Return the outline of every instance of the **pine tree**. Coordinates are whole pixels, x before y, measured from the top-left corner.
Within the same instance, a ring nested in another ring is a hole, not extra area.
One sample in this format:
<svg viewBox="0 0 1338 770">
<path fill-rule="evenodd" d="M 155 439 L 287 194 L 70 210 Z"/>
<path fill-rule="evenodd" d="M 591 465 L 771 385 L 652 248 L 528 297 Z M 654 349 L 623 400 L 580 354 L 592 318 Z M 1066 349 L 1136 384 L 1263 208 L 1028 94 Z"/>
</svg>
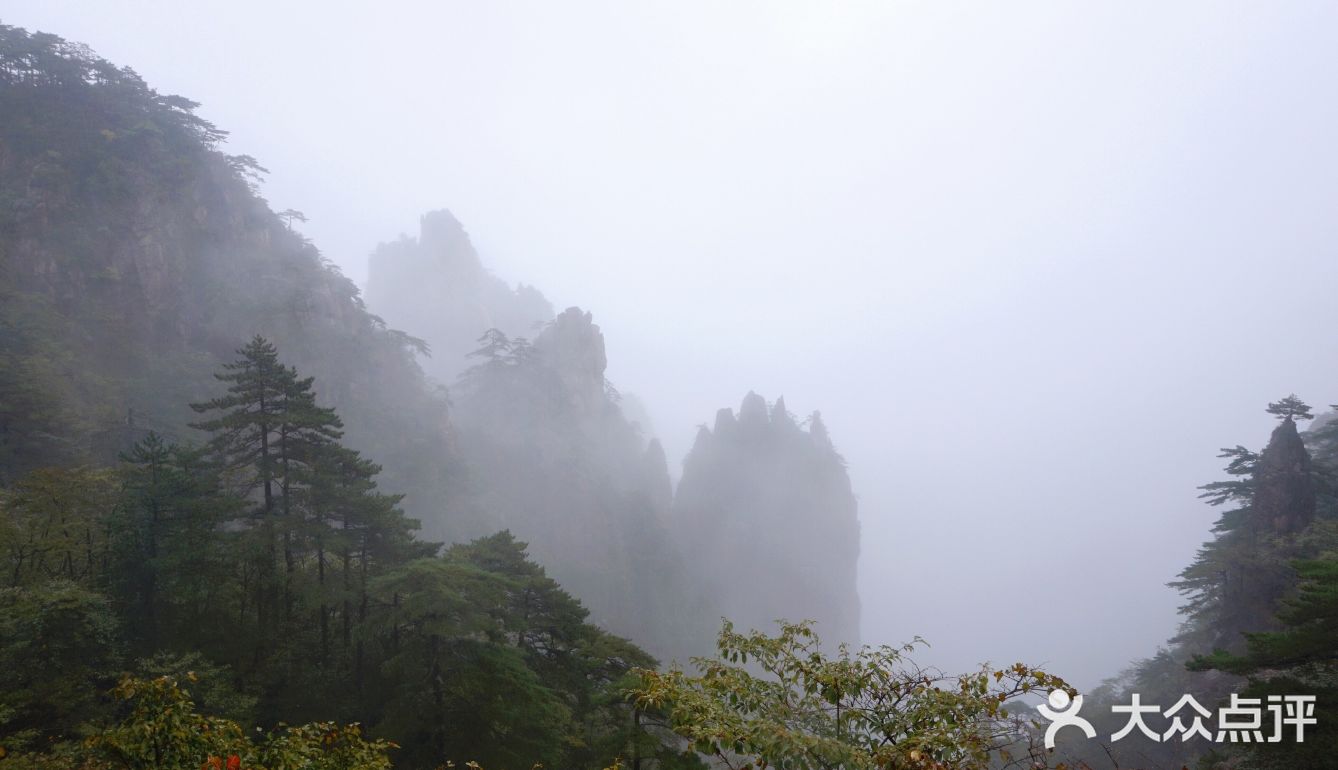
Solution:
<svg viewBox="0 0 1338 770">
<path fill-rule="evenodd" d="M 1294 394 L 1290 394 L 1277 402 L 1272 402 L 1268 404 L 1266 411 L 1282 420 L 1312 419 L 1311 408 Z"/>
<path fill-rule="evenodd" d="M 296 370 L 281 363 L 276 348 L 259 335 L 238 352 L 239 359 L 214 376 L 228 385 L 226 394 L 206 402 L 191 404 L 193 411 L 215 415 L 194 425 L 212 434 L 209 447 L 224 470 L 237 483 L 242 494 L 260 497 L 244 522 L 259 533 L 260 539 L 253 593 L 257 635 L 256 660 L 261 658 L 267 645 L 279 630 L 275 623 L 289 624 L 294 618 L 294 581 L 297 568 L 302 512 L 296 504 L 324 447 L 339 440 L 341 423 L 333 410 L 317 406 L 311 378 L 299 378 Z M 278 578 L 281 548 L 284 577 Z"/>
</svg>

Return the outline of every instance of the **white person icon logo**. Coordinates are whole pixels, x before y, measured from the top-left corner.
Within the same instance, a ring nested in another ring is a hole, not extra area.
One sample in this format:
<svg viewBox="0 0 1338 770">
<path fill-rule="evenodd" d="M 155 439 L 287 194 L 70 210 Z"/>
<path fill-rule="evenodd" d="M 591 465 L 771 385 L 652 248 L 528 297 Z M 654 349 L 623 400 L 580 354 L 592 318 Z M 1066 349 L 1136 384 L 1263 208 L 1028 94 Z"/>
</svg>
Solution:
<svg viewBox="0 0 1338 770">
<path fill-rule="evenodd" d="M 1063 727 L 1072 726 L 1081 729 L 1088 739 L 1095 737 L 1096 731 L 1090 722 L 1078 715 L 1083 703 L 1083 696 L 1070 697 L 1069 693 L 1059 688 L 1050 693 L 1047 699 L 1049 707 L 1043 704 L 1037 706 L 1037 710 L 1051 722 L 1044 735 L 1044 744 L 1047 749 L 1053 749 L 1055 745 L 1055 735 Z"/>
</svg>

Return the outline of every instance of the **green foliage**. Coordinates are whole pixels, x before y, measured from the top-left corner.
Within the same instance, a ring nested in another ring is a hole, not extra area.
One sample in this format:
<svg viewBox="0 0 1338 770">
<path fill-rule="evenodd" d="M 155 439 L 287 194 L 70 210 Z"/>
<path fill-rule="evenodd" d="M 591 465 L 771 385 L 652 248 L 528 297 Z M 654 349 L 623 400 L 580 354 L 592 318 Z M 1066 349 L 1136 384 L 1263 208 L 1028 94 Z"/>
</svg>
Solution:
<svg viewBox="0 0 1338 770">
<path fill-rule="evenodd" d="M 358 731 L 322 721 L 300 728 L 272 728 L 257 747 L 243 740 L 236 723 L 359 717 L 378 735 L 403 741 L 408 766 L 434 766 L 453 757 L 499 766 L 602 766 L 621 753 L 684 764 L 622 696 L 633 668 L 655 664 L 644 651 L 587 623 L 588 611 L 529 558 L 525 545 L 506 532 L 454 547 L 436 558 L 437 546 L 414 539 L 416 524 L 397 507 L 401 497 L 378 491 L 379 466 L 342 445 L 339 416 L 317 403 L 313 381 L 280 362 L 276 347 L 257 337 L 220 376 L 228 392 L 197 406 L 212 440 L 201 450 L 180 447 L 150 432 L 123 453 L 117 469 L 40 469 L 27 474 L 0 498 L 9 589 L 0 650 L 11 683 L 0 709 L 0 739 L 26 752 L 24 763 L 111 761 L 121 767 L 199 767 L 203 757 L 238 756 L 244 768 L 380 766 Z M 145 679 L 127 679 L 116 692 L 131 705 L 129 718 L 99 734 L 96 754 L 78 755 L 70 743 L 110 714 L 94 695 L 113 669 L 122 646 L 129 646 Z M 203 717 L 174 682 L 189 678 L 211 714 Z"/>
<path fill-rule="evenodd" d="M 46 465 L 71 462 L 79 455 L 75 438 L 83 427 L 64 373 L 77 368 L 68 351 L 48 341 L 64 332 L 60 319 L 47 302 L 0 287 L 0 484 L 14 476 Z"/>
<path fill-rule="evenodd" d="M 0 745 L 15 749 L 46 750 L 60 740 L 77 733 L 84 723 L 99 713 L 98 693 L 110 682 L 120 658 L 116 618 L 106 598 L 70 581 L 55 581 L 41 585 L 0 589 Z"/>
<path fill-rule="evenodd" d="M 1059 678 L 1022 664 L 952 677 L 917 667 L 904 656 L 914 648 L 865 647 L 853 653 L 843 646 L 835 655 L 825 654 L 809 623 L 783 624 L 775 637 L 756 632 L 738 634 L 727 621 L 720 634 L 718 657 L 694 661 L 700 672 L 696 677 L 677 669 L 662 673 L 644 669 L 635 695 L 639 706 L 669 710 L 671 728 L 703 753 L 713 755 L 730 766 L 749 765 L 788 768 L 954 768 L 961 770 L 1012 765 L 1031 767 L 1045 759 L 1044 751 L 1028 742 L 1027 721 L 1011 712 L 1013 701 L 1033 691 L 1070 688 Z"/>
<path fill-rule="evenodd" d="M 3 580 L 10 585 L 27 585 L 60 579 L 95 585 L 104 578 L 109 565 L 109 522 L 118 501 L 114 474 L 105 470 L 84 468 L 42 468 L 25 475 L 0 497 L 4 515 L 0 522 L 0 544 L 5 559 Z"/>
<path fill-rule="evenodd" d="M 442 558 L 413 561 L 377 580 L 373 586 L 384 653 L 383 672 L 398 685 L 387 704 L 386 729 L 404 738 L 406 760 L 427 763 L 468 757 L 489 765 L 513 767 L 536 761 L 549 766 L 598 766 L 639 742 L 662 746 L 633 725 L 632 710 L 620 694 L 633 667 L 653 665 L 653 658 L 631 644 L 584 622 L 588 612 L 527 557 L 524 544 L 506 532 L 450 548 Z"/>
<path fill-rule="evenodd" d="M 1273 632 L 1249 634 L 1247 650 L 1241 654 L 1232 654 L 1222 650 L 1196 657 L 1189 665 L 1195 671 L 1219 670 L 1249 677 L 1249 686 L 1243 694 L 1247 697 L 1265 699 L 1271 695 L 1315 695 L 1317 725 L 1307 730 L 1305 743 L 1287 742 L 1246 746 L 1230 753 L 1248 755 L 1252 767 L 1275 768 L 1319 767 L 1338 754 L 1338 661 L 1338 552 L 1330 551 L 1326 558 L 1300 561 L 1293 564 L 1301 582 L 1297 595 L 1287 600 L 1278 615 L 1283 628 Z"/>
<path fill-rule="evenodd" d="M 202 712 L 226 718 L 241 724 L 253 724 L 257 698 L 252 695 L 240 692 L 235 687 L 236 676 L 230 668 L 217 664 L 198 651 L 178 653 L 160 651 L 149 657 L 135 661 L 134 670 L 136 678 L 148 680 L 166 679 L 189 683 L 191 699 Z"/>
<path fill-rule="evenodd" d="M 120 765 L 135 770 L 157 768 L 199 768 L 212 756 L 226 756 L 247 754 L 251 746 L 241 727 L 225 719 L 198 714 L 188 694 L 169 676 L 151 680 L 122 679 L 113 692 L 115 697 L 129 705 L 130 713 L 122 722 L 91 738 L 88 744 Z"/>
<path fill-rule="evenodd" d="M 151 432 L 122 455 L 120 469 L 121 501 L 111 522 L 116 594 L 133 606 L 136 620 L 130 632 L 139 654 L 152 654 L 165 637 L 217 652 L 217 636 L 209 627 L 211 618 L 203 614 L 205 608 L 215 604 L 232 573 L 229 550 L 233 536 L 223 528 L 243 507 L 240 500 L 223 492 L 217 469 L 201 453 L 165 442 L 158 434 Z"/>
<path fill-rule="evenodd" d="M 358 724 L 341 726 L 330 722 L 278 728 L 264 734 L 257 743 L 250 740 L 238 724 L 227 719 L 199 714 L 188 694 L 175 679 L 166 676 L 148 680 L 126 678 L 114 689 L 114 696 L 130 705 L 130 714 L 117 725 L 89 739 L 88 744 L 94 755 L 109 758 L 115 766 L 140 770 L 215 768 L 219 770 L 387 770 L 390 766 L 388 752 L 396 747 L 387 741 L 366 741 Z"/>
</svg>

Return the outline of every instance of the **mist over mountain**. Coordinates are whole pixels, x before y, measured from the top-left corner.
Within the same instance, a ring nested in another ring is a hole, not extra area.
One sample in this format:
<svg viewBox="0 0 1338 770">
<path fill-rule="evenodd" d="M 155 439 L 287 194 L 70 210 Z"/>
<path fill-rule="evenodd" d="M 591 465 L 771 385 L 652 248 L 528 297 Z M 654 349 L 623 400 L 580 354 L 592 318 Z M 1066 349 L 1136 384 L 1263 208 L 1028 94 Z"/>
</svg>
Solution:
<svg viewBox="0 0 1338 770">
<path fill-rule="evenodd" d="M 409 330 L 427 342 L 433 354 L 423 364 L 430 375 L 448 384 L 468 366 L 467 354 L 476 348 L 481 332 L 494 327 L 512 336 L 532 336 L 539 325 L 552 319 L 553 307 L 537 289 L 523 284 L 511 288 L 484 267 L 462 224 L 446 209 L 423 214 L 417 239 L 406 236 L 380 245 L 370 257 L 366 297 L 369 307 L 394 328 Z"/>
<path fill-rule="evenodd" d="M 814 413 L 800 425 L 786 408 L 783 396 L 769 407 L 762 396 L 749 391 L 736 413 L 727 407 L 718 411 L 712 429 L 702 425 L 686 461 L 673 506 L 678 534 L 701 556 L 701 571 L 722 614 L 744 627 L 763 628 L 780 618 L 814 619 L 826 640 L 856 644 L 860 638 L 860 607 L 855 570 L 860 554 L 858 507 L 841 456 L 836 452 L 819 413 Z"/>
<path fill-rule="evenodd" d="M 1295 393 L 1248 411 L 1238 403 L 1285 387 L 1330 392 L 1332 141 L 1323 78 L 1338 71 L 1314 13 L 1159 11 L 1158 25 L 1127 11 L 983 9 L 967 18 L 938 6 L 646 8 L 461 4 L 405 9 L 255 8 L 236 5 L 84 8 L 66 21 L 159 64 L 154 82 L 200 82 L 246 136 L 233 144 L 191 99 L 159 92 L 131 69 L 57 36 L 0 24 L 0 770 L 485 768 L 967 770 L 1163 767 L 1252 770 L 1332 767 L 1338 754 L 1338 411 L 1316 417 Z M 1038 707 L 1039 696 L 1092 722 L 1092 736 Z M 1259 729 L 1227 725 L 1248 706 Z"/>
<path fill-rule="evenodd" d="M 381 465 L 380 487 L 404 495 L 403 506 L 430 539 L 459 543 L 507 528 L 530 545 L 531 554 L 589 607 L 594 621 L 670 660 L 710 652 L 721 614 L 732 604 L 766 610 L 740 619 L 766 629 L 778 618 L 836 620 L 832 638 L 857 639 L 859 614 L 845 610 L 854 602 L 854 582 L 805 573 L 819 558 L 804 552 L 802 539 L 777 543 L 770 560 L 797 565 L 782 582 L 728 580 L 723 551 L 700 547 L 717 536 L 696 478 L 687 484 L 689 505 L 676 507 L 667 459 L 643 407 L 607 382 L 604 336 L 590 313 L 573 307 L 557 315 L 535 287 L 510 288 L 486 268 L 460 222 L 445 209 L 423 215 L 420 235 L 381 245 L 370 258 L 370 302 L 299 233 L 301 212 L 274 212 L 254 187 L 263 170 L 257 160 L 218 149 L 225 133 L 194 115 L 190 100 L 158 94 L 128 70 L 117 69 L 79 47 L 39 35 L 23 63 L 24 87 L 4 89 L 0 122 L 0 263 L 5 301 L 0 307 L 0 474 L 7 480 L 52 463 L 111 463 L 151 431 L 187 445 L 201 440 L 189 403 L 203 401 L 218 385 L 214 374 L 257 334 L 274 343 L 284 363 L 315 378 L 318 403 L 339 411 L 348 444 Z M 735 448 L 736 460 L 790 474 L 799 505 L 780 514 L 790 531 L 805 532 L 839 520 L 843 542 L 853 536 L 854 506 L 843 471 L 845 497 L 824 498 L 835 456 L 830 448 L 783 456 L 764 442 Z M 760 488 L 719 492 L 738 496 L 735 523 L 749 522 L 774 501 Z M 776 440 L 803 445 L 821 430 L 785 432 L 778 412 Z M 811 578 L 821 599 L 790 604 L 776 589 L 807 597 L 797 584 Z M 853 576 L 857 547 L 841 546 L 841 576 Z M 728 584 L 728 603 L 716 596 Z"/>
<path fill-rule="evenodd" d="M 604 339 L 591 314 L 571 307 L 548 323 L 532 343 L 492 330 L 453 394 L 461 454 L 467 466 L 472 505 L 488 514 L 479 525 L 488 530 L 506 528 L 532 544 L 534 555 L 589 605 L 596 621 L 640 642 L 659 655 L 685 657 L 705 649 L 711 638 L 700 633 L 712 624 L 689 599 L 690 576 L 685 555 L 676 550 L 665 529 L 670 478 L 660 444 L 641 435 L 619 410 L 617 394 L 606 383 Z"/>
<path fill-rule="evenodd" d="M 709 649 L 719 616 L 733 617 L 742 628 L 770 628 L 780 619 L 814 620 L 831 640 L 858 641 L 860 620 L 854 575 L 859 552 L 856 504 L 842 463 L 816 414 L 802 430 L 781 402 L 770 412 L 760 397 L 750 393 L 736 425 L 729 410 L 721 410 L 715 439 L 707 430 L 685 462 L 683 478 L 675 495 L 662 445 L 645 431 L 643 410 L 620 394 L 606 378 L 608 362 L 603 334 L 590 313 L 573 307 L 538 325 L 524 315 L 540 310 L 542 294 L 528 286 L 512 292 L 486 270 L 458 222 L 446 211 L 425 214 L 422 238 L 379 248 L 371 259 L 372 308 L 404 313 L 407 333 L 425 338 L 438 357 L 443 346 L 469 366 L 451 390 L 453 420 L 465 469 L 464 505 L 449 517 L 425 521 L 426 529 L 452 541 L 506 527 L 531 544 L 536 557 L 590 606 L 596 621 L 668 658 L 685 659 Z M 760 549 L 760 561 L 741 578 L 730 555 Z M 536 329 L 531 336 L 487 325 L 509 317 L 511 329 Z M 381 278 L 388 265 L 397 272 L 395 283 Z"/>
</svg>

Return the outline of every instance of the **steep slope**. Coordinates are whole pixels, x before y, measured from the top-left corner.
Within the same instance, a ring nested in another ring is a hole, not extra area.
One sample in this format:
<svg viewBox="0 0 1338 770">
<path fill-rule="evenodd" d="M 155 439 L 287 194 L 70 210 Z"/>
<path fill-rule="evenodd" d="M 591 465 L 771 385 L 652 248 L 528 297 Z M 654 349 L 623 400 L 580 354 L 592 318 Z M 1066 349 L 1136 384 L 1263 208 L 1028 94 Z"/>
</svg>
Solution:
<svg viewBox="0 0 1338 770">
<path fill-rule="evenodd" d="M 157 93 L 129 69 L 121 69 L 58 37 L 0 26 L 0 479 L 49 462 L 107 461 L 147 428 L 178 439 L 197 440 L 186 405 L 213 390 L 212 372 L 256 333 L 271 338 L 287 362 L 316 377 L 320 400 L 345 414 L 350 443 L 387 466 L 384 485 L 410 494 L 410 511 L 420 516 L 441 506 L 452 467 L 445 400 L 432 391 L 415 362 L 413 339 L 392 330 L 366 311 L 355 287 L 274 214 L 253 187 L 259 167 L 250 157 L 225 155 L 218 147 L 225 134 L 193 114 L 194 102 Z"/>
<path fill-rule="evenodd" d="M 797 424 L 780 398 L 770 410 L 762 397 L 751 392 L 744 398 L 737 417 L 730 408 L 718 411 L 713 429 L 702 428 L 685 462 L 675 502 L 675 527 L 681 538 L 697 544 L 698 564 L 721 613 L 743 628 L 771 629 L 775 619 L 815 620 L 826 641 L 856 643 L 859 639 L 860 610 L 856 585 L 856 565 L 859 553 L 857 506 L 843 462 L 835 450 L 818 413 L 812 414 L 806 431 Z"/>
</svg>

